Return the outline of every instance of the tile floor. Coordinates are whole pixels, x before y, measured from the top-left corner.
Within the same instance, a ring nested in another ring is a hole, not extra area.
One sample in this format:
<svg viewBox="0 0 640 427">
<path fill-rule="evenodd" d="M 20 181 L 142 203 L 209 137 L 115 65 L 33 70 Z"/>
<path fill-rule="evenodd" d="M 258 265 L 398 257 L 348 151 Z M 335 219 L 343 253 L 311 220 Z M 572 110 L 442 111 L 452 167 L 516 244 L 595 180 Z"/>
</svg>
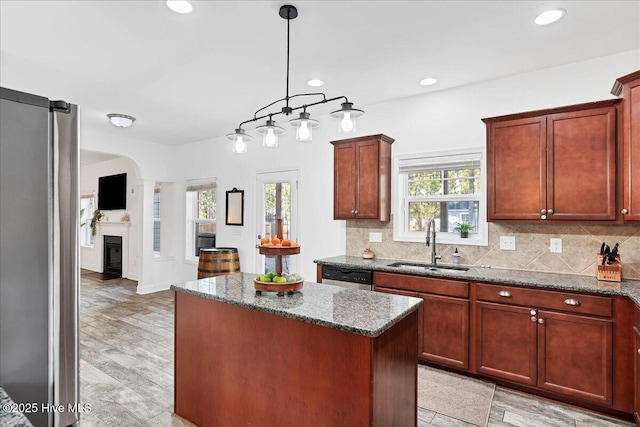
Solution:
<svg viewBox="0 0 640 427">
<path fill-rule="evenodd" d="M 146 295 L 135 294 L 136 282 L 121 279 L 104 281 L 83 273 L 81 283 L 80 336 L 80 401 L 91 404 L 91 412 L 81 415 L 80 427 L 100 426 L 187 426 L 171 415 L 173 408 L 173 348 L 174 296 L 172 290 Z M 628 423 L 498 387 L 495 393 L 487 426 L 521 426 L 525 427 L 562 426 L 582 427 L 591 426 L 634 426 Z M 474 425 L 447 416 L 418 408 L 418 426 L 470 426 Z"/>
</svg>

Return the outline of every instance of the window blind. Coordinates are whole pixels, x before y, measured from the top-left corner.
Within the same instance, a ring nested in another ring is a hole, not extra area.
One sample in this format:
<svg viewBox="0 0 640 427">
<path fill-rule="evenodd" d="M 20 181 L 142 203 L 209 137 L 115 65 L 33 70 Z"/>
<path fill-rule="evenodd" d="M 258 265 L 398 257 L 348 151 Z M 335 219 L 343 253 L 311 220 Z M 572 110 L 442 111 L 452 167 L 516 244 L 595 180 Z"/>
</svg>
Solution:
<svg viewBox="0 0 640 427">
<path fill-rule="evenodd" d="M 448 169 L 475 169 L 481 167 L 482 153 L 477 152 L 458 155 L 438 155 L 432 156 L 416 157 L 405 159 L 399 159 L 398 163 L 399 173 L 406 173 L 427 172 Z"/>
</svg>

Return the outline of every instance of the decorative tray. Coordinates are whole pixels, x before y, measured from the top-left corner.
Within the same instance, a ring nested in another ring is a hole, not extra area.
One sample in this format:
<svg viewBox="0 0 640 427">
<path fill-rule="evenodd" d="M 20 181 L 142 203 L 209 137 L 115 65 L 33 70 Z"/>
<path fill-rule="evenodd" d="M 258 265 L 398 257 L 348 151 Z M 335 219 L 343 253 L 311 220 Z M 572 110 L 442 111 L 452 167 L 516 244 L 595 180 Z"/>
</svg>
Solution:
<svg viewBox="0 0 640 427">
<path fill-rule="evenodd" d="M 258 248 L 260 254 L 265 255 L 278 255 L 282 256 L 291 255 L 295 255 L 300 253 L 300 245 L 293 246 L 289 246 L 259 245 Z"/>
<path fill-rule="evenodd" d="M 265 282 L 259 281 L 254 279 L 254 286 L 256 290 L 256 294 L 260 295 L 263 292 L 276 292 L 278 296 L 284 296 L 285 293 L 289 294 L 293 294 L 293 292 L 300 290 L 303 286 L 303 279 L 292 282 L 280 283 L 269 282 Z"/>
</svg>

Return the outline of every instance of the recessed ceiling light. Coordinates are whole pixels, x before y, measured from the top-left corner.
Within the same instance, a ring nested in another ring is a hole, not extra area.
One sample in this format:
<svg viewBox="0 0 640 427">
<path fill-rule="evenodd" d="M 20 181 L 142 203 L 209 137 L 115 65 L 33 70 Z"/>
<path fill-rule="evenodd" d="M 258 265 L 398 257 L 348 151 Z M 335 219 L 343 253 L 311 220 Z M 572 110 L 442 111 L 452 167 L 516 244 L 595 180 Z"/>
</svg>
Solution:
<svg viewBox="0 0 640 427">
<path fill-rule="evenodd" d="M 168 0 L 167 2 L 166 0 L 166 4 L 173 12 L 184 14 L 189 13 L 193 10 L 193 6 L 188 2 L 190 1 L 182 0 Z"/>
<path fill-rule="evenodd" d="M 544 12 L 537 17 L 534 22 L 538 25 L 547 25 L 557 21 L 563 17 L 567 12 L 563 9 L 555 9 Z"/>
<path fill-rule="evenodd" d="M 316 79 L 311 79 L 307 81 L 308 86 L 315 87 L 319 87 L 323 85 L 324 84 L 322 80 Z"/>
<path fill-rule="evenodd" d="M 426 78 L 420 81 L 420 84 L 424 86 L 429 86 L 434 84 L 437 83 L 437 79 L 436 78 L 428 77 L 430 78 Z"/>
<path fill-rule="evenodd" d="M 107 114 L 107 116 L 111 122 L 114 126 L 126 128 L 131 126 L 136 119 L 132 116 L 121 114 L 115 113 Z"/>
</svg>

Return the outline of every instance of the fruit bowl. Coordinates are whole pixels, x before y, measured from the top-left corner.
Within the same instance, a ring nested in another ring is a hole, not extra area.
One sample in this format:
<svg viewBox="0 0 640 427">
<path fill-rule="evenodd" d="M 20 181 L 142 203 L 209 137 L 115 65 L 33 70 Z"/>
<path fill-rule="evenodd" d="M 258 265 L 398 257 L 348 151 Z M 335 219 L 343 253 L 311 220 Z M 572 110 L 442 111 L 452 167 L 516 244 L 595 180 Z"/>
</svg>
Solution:
<svg viewBox="0 0 640 427">
<path fill-rule="evenodd" d="M 303 286 L 304 279 L 300 278 L 294 281 L 289 281 L 280 283 L 271 281 L 272 282 L 261 281 L 254 278 L 254 286 L 256 290 L 256 294 L 260 295 L 263 292 L 276 292 L 278 296 L 282 296 L 286 293 L 291 294 L 296 291 L 300 290 Z"/>
</svg>

